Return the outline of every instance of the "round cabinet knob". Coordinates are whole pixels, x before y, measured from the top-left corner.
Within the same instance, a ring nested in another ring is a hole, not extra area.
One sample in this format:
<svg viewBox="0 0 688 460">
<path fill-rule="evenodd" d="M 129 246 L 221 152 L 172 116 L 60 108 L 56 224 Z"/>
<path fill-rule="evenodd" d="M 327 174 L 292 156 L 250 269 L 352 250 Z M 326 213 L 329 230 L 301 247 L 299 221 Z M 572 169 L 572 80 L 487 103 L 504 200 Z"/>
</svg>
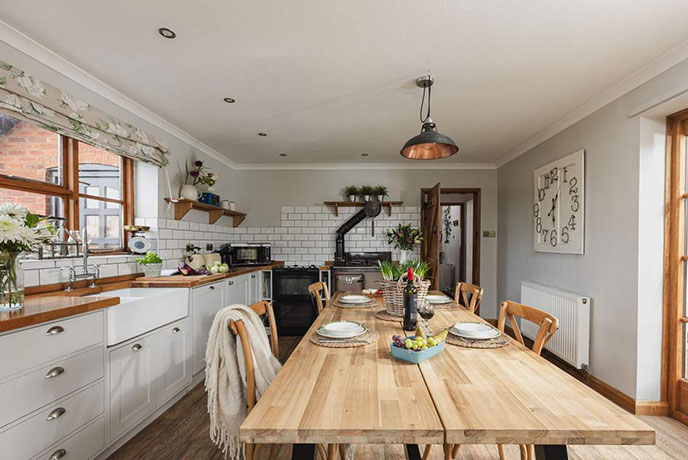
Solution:
<svg viewBox="0 0 688 460">
<path fill-rule="evenodd" d="M 58 460 L 64 457 L 67 453 L 68 452 L 64 449 L 59 449 L 52 453 L 52 454 L 49 458 L 49 460 Z"/>
<path fill-rule="evenodd" d="M 62 407 L 59 407 L 51 411 L 49 415 L 47 416 L 46 421 L 51 421 L 56 419 L 60 417 L 66 413 L 66 409 Z"/>
<path fill-rule="evenodd" d="M 60 326 L 53 326 L 46 331 L 46 335 L 50 336 L 51 335 L 55 335 L 64 332 L 64 328 Z"/>
<path fill-rule="evenodd" d="M 56 367 L 52 369 L 45 375 L 45 378 L 53 378 L 58 376 L 64 373 L 65 369 L 62 367 Z"/>
<path fill-rule="evenodd" d="M 142 345 L 137 343 L 131 347 L 131 350 L 135 352 L 138 351 L 144 347 Z"/>
</svg>

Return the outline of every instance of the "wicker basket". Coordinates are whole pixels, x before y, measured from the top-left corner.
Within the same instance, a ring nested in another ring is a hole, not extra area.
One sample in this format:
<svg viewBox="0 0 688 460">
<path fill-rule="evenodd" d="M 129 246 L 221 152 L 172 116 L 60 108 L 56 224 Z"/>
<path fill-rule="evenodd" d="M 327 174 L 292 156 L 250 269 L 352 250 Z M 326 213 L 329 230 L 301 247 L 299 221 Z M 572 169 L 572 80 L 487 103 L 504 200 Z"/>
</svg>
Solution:
<svg viewBox="0 0 688 460">
<path fill-rule="evenodd" d="M 398 281 L 382 281 L 381 288 L 387 308 L 388 314 L 400 317 L 404 315 L 403 296 L 403 292 L 407 281 L 407 277 L 405 273 Z M 421 305 L 424 301 L 432 282 L 425 280 L 421 280 L 418 276 L 414 275 L 414 284 L 417 289 L 417 304 Z"/>
</svg>

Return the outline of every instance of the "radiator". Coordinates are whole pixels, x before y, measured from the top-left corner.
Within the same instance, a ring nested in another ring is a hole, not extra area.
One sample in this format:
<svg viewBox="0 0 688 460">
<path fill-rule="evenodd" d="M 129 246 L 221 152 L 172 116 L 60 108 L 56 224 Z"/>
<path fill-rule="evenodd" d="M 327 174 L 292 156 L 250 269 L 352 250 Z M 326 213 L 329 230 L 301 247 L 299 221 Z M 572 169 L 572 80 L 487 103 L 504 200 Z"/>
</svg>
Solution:
<svg viewBox="0 0 688 460">
<path fill-rule="evenodd" d="M 549 351 L 579 369 L 587 370 L 589 362 L 590 308 L 590 298 L 577 294 L 524 280 L 521 284 L 521 303 L 546 311 L 556 317 L 559 321 L 559 329 L 554 336 L 545 347 Z M 520 325 L 523 335 L 531 339 L 536 338 L 539 326 L 529 321 L 522 320 Z"/>
</svg>

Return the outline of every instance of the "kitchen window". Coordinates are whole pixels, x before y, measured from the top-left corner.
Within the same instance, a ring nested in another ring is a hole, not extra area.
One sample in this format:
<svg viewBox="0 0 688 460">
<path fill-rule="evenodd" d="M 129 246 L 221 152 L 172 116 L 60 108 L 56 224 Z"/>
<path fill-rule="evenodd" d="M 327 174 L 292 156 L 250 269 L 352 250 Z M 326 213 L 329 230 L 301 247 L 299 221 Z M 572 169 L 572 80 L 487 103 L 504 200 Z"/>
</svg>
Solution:
<svg viewBox="0 0 688 460">
<path fill-rule="evenodd" d="M 87 229 L 91 250 L 100 253 L 111 253 L 126 250 L 126 243 L 122 229 L 124 225 L 133 224 L 133 164 L 132 160 L 74 139 L 55 133 L 0 112 L 0 202 L 13 202 L 27 206 L 31 212 L 46 216 L 62 217 L 66 219 L 65 227 L 71 230 Z"/>
</svg>

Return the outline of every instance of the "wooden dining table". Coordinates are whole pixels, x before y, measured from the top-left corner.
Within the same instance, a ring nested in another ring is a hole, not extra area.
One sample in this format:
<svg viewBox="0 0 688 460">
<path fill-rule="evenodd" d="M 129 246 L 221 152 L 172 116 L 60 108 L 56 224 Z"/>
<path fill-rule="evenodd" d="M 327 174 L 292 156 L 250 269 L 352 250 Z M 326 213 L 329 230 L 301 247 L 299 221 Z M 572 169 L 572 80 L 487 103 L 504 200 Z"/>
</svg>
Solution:
<svg viewBox="0 0 688 460">
<path fill-rule="evenodd" d="M 337 444 L 404 444 L 408 458 L 421 459 L 418 445 L 431 444 L 443 445 L 446 459 L 450 456 L 453 444 L 535 444 L 536 459 L 567 459 L 567 445 L 650 445 L 655 443 L 655 432 L 646 424 L 516 341 L 502 348 L 486 349 L 466 348 L 446 343 L 442 353 L 419 364 L 413 364 L 395 359 L 390 354 L 391 336 L 405 334 L 401 323 L 378 319 L 375 312 L 385 307 L 381 296 L 375 296 L 380 306 L 372 308 L 340 308 L 333 304 L 345 292 L 336 292 L 240 427 L 240 441 L 248 443 L 294 444 L 292 459 L 313 459 L 315 443 L 330 445 L 330 453 L 335 459 Z M 380 334 L 376 343 L 350 348 L 328 348 L 311 343 L 310 337 L 323 323 L 340 320 L 358 321 Z M 460 321 L 484 321 L 461 307 L 438 310 L 429 323 L 430 330 L 438 331 Z"/>
</svg>

